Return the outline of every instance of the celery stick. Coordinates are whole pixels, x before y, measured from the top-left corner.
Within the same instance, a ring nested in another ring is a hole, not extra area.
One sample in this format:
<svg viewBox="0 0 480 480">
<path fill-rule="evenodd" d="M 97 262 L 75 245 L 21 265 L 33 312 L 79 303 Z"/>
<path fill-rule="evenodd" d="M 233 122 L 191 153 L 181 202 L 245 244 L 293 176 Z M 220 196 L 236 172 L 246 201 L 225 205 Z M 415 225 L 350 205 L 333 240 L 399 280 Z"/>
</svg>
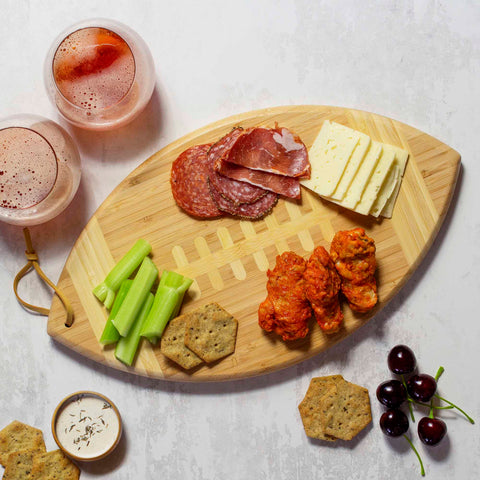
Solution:
<svg viewBox="0 0 480 480">
<path fill-rule="evenodd" d="M 100 343 L 105 345 L 114 343 L 118 341 L 120 337 L 120 335 L 115 327 L 112 322 L 112 319 L 117 315 L 118 311 L 126 296 L 132 284 L 133 280 L 128 279 L 123 281 L 120 287 L 117 295 L 114 302 L 102 334 L 100 339 Z"/>
<path fill-rule="evenodd" d="M 151 252 L 151 245 L 146 241 L 140 238 L 133 246 L 119 261 L 108 274 L 103 282 L 96 286 L 93 290 L 94 295 L 109 309 L 112 305 L 115 297 L 115 294 L 120 287 L 121 283 L 130 276 L 141 263 L 146 256 Z"/>
<path fill-rule="evenodd" d="M 161 276 L 159 285 L 173 288 L 177 288 L 181 286 L 185 278 L 183 275 L 177 273 L 172 271 L 164 270 Z"/>
<path fill-rule="evenodd" d="M 142 330 L 142 336 L 148 337 L 160 337 L 168 322 L 171 318 L 171 316 L 179 300 L 179 294 L 175 289 L 159 285 L 157 290 L 152 308 L 145 322 L 145 324 Z"/>
<path fill-rule="evenodd" d="M 154 301 L 154 296 L 152 293 L 148 293 L 147 297 L 144 302 L 142 307 L 129 333 L 126 337 L 121 337 L 116 346 L 115 353 L 116 358 L 125 364 L 131 367 L 141 338 L 140 332 Z"/>
<path fill-rule="evenodd" d="M 148 317 L 142 330 L 142 335 L 148 338 L 152 343 L 156 343 L 163 332 L 168 322 L 178 314 L 185 292 L 189 288 L 193 281 L 175 272 L 163 271 L 159 286 L 156 293 L 154 303 Z"/>
<path fill-rule="evenodd" d="M 134 279 L 130 289 L 117 314 L 112 321 L 114 325 L 117 329 L 121 336 L 127 336 L 132 325 L 152 287 L 154 282 L 158 275 L 158 270 L 152 261 L 149 257 L 145 257 Z"/>
</svg>

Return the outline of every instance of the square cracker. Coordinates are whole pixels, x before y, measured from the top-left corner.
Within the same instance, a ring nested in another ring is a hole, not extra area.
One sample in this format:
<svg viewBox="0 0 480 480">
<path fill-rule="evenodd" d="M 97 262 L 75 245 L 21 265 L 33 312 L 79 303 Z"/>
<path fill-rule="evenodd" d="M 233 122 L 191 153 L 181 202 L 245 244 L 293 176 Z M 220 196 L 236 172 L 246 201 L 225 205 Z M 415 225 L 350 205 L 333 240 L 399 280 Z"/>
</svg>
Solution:
<svg viewBox="0 0 480 480">
<path fill-rule="evenodd" d="M 216 303 L 210 303 L 191 312 L 186 315 L 185 345 L 194 352 L 201 358 L 208 363 L 213 362 L 230 354 L 235 350 L 235 346 L 238 323 L 234 317 Z"/>
<path fill-rule="evenodd" d="M 336 438 L 325 433 L 324 428 L 324 415 L 320 408 L 320 400 L 324 397 L 330 397 L 336 395 L 336 387 L 335 380 L 342 377 L 337 375 L 322 377 L 315 377 L 311 380 L 304 398 L 298 407 L 306 434 L 310 437 L 327 441 L 335 441 Z"/>
<path fill-rule="evenodd" d="M 193 351 L 186 347 L 184 342 L 186 325 L 185 315 L 182 315 L 171 320 L 168 324 L 161 338 L 161 352 L 167 357 L 185 369 L 190 369 L 202 363 L 202 359 L 196 355 Z"/>
<path fill-rule="evenodd" d="M 33 464 L 33 456 L 39 453 L 34 450 L 22 450 L 17 452 L 11 453 L 8 457 L 5 467 L 5 471 L 2 480 L 25 480 L 32 477 L 29 477 Z"/>
<path fill-rule="evenodd" d="M 32 450 L 38 453 L 46 452 L 46 449 L 42 431 L 38 429 L 15 420 L 0 431 L 0 464 L 6 466 L 7 461 L 10 454 L 22 450 Z"/>
<path fill-rule="evenodd" d="M 368 390 L 365 388 L 343 380 L 336 382 L 337 391 L 335 396 L 331 397 L 322 397 L 319 403 L 324 415 L 324 432 L 327 434 L 343 440 L 350 440 L 369 424 L 372 420 L 370 402 Z"/>
<path fill-rule="evenodd" d="M 80 471 L 76 465 L 67 457 L 63 453 L 61 450 L 55 450 L 47 453 L 38 454 L 33 457 L 33 464 L 30 476 L 31 480 L 78 480 L 80 477 Z"/>
</svg>

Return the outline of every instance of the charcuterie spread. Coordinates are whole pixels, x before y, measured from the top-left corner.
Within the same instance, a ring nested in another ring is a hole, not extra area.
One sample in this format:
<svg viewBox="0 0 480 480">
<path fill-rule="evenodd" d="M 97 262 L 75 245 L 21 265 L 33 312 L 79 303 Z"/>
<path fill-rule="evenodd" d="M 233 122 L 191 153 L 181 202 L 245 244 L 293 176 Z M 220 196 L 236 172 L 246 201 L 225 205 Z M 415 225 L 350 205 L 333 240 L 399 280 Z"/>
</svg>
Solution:
<svg viewBox="0 0 480 480">
<path fill-rule="evenodd" d="M 75 324 L 68 330 L 63 325 L 62 313 L 54 300 L 49 322 L 49 333 L 72 348 L 113 367 L 148 376 L 195 381 L 232 379 L 271 371 L 305 359 L 341 340 L 365 323 L 388 302 L 414 270 L 428 248 L 445 214 L 458 165 L 457 153 L 415 129 L 372 114 L 331 107 L 290 107 L 254 112 L 218 122 L 173 143 L 138 167 L 110 196 L 93 217 L 72 250 L 59 284 L 74 301 Z M 189 314 L 215 304 L 236 320 L 235 338 L 209 344 L 213 352 L 222 345 L 222 358 L 209 362 L 212 357 L 191 343 L 186 325 Z M 318 193 L 304 183 L 317 181 L 325 154 L 331 166 L 321 168 L 324 186 L 330 182 L 335 188 Z M 341 206 L 349 198 L 357 198 L 352 207 L 371 204 L 367 215 Z M 380 209 L 380 198 L 388 197 L 382 212 L 390 205 L 393 219 L 375 215 Z M 316 148 L 318 138 L 332 147 L 332 152 Z M 439 164 L 434 156 L 444 148 L 445 160 Z M 122 259 L 138 241 L 133 258 Z M 387 151 L 386 157 L 390 168 L 378 166 Z M 175 275 L 184 282 L 179 288 Z M 424 212 L 419 217 L 412 210 Z"/>
</svg>

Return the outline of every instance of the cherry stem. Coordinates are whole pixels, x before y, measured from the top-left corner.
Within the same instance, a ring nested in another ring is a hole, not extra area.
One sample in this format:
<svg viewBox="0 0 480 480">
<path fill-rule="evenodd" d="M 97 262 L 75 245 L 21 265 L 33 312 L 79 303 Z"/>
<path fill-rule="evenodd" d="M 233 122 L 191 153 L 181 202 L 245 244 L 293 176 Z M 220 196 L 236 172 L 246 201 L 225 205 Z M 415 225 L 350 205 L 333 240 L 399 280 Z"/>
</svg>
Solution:
<svg viewBox="0 0 480 480">
<path fill-rule="evenodd" d="M 412 402 L 408 401 L 408 406 L 412 422 L 415 422 L 415 419 L 412 406 Z M 407 391 L 407 385 L 403 374 L 402 373 L 401 378 L 402 382 L 406 392 Z"/>
<path fill-rule="evenodd" d="M 408 442 L 410 446 L 416 455 L 419 461 L 421 468 L 421 475 L 424 476 L 425 476 L 425 472 L 423 463 L 419 454 L 417 450 L 409 438 L 406 434 L 403 434 L 404 437 Z"/>
<path fill-rule="evenodd" d="M 438 380 L 442 374 L 443 374 L 445 370 L 443 366 L 440 366 L 435 376 L 435 381 L 439 381 Z"/>
<path fill-rule="evenodd" d="M 431 408 L 432 405 L 416 401 L 408 397 L 407 400 L 408 402 L 421 406 Z M 450 405 L 446 406 L 441 406 L 433 405 L 434 410 L 435 409 L 444 410 L 454 409 L 454 407 Z"/>
<path fill-rule="evenodd" d="M 458 410 L 468 419 L 471 424 L 473 424 L 475 423 L 473 419 L 464 411 L 456 405 L 442 397 L 437 394 L 434 395 L 434 396 L 439 399 L 447 403 Z"/>
</svg>

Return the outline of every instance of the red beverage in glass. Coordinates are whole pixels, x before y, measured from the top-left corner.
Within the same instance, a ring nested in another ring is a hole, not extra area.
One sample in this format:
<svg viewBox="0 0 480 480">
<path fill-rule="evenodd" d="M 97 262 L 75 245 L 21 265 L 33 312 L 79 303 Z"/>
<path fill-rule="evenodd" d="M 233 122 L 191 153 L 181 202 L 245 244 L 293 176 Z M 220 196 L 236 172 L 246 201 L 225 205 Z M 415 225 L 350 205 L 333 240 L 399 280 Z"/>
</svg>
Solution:
<svg viewBox="0 0 480 480">
<path fill-rule="evenodd" d="M 34 225 L 46 222 L 60 213 L 71 201 L 77 190 L 81 175 L 79 154 L 69 135 L 55 123 L 41 117 L 29 115 L 23 115 L 10 118 L 0 122 L 0 221 L 18 225 Z"/>
<path fill-rule="evenodd" d="M 46 82 L 49 93 L 62 115 L 72 123 L 80 127 L 100 130 L 115 128 L 125 124 L 133 119 L 145 106 L 152 94 L 155 78 L 152 59 L 148 48 L 137 34 L 124 25 L 105 20 L 83 22 L 72 27 L 55 42 L 51 49 L 46 62 Z"/>
</svg>

